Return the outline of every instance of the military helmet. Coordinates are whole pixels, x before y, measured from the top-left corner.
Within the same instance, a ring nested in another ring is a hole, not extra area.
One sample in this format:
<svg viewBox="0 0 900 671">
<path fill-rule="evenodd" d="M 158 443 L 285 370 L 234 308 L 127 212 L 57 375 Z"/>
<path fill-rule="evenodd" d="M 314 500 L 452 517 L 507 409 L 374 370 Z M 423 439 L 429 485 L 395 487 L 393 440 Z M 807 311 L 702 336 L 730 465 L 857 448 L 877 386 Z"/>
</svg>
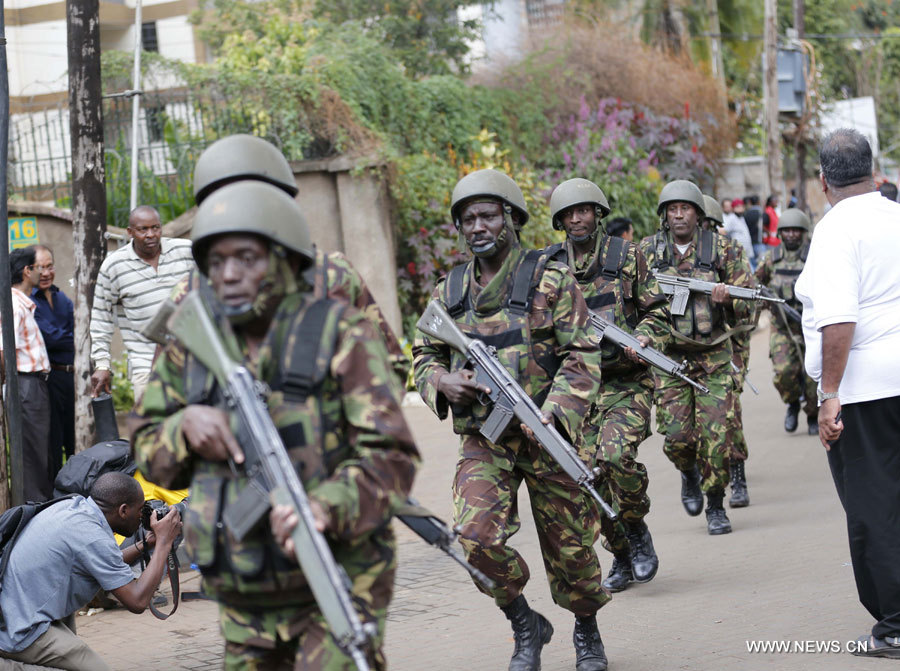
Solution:
<svg viewBox="0 0 900 671">
<path fill-rule="evenodd" d="M 701 221 L 705 216 L 705 205 L 702 193 L 697 185 L 687 180 L 676 180 L 666 184 L 660 192 L 658 203 L 657 214 L 662 216 L 668 203 L 677 201 L 690 203 L 698 209 L 698 214 Z"/>
<path fill-rule="evenodd" d="M 298 190 L 291 167 L 281 152 L 272 144 L 258 137 L 246 134 L 236 134 L 218 140 L 205 149 L 197 161 L 194 172 L 193 184 L 195 201 L 198 205 L 215 190 L 231 182 L 247 179 L 268 182 L 280 188 L 291 196 L 296 196 Z"/>
<path fill-rule="evenodd" d="M 777 231 L 788 228 L 799 228 L 808 232 L 810 228 L 810 221 L 807 215 L 801 210 L 797 208 L 789 208 L 782 213 L 777 225 Z"/>
<path fill-rule="evenodd" d="M 451 217 L 459 229 L 460 210 L 465 201 L 478 197 L 497 198 L 520 214 L 519 229 L 525 224 L 529 217 L 524 197 L 521 190 L 514 180 L 507 175 L 494 169 L 483 169 L 468 174 L 458 181 L 453 190 L 451 198 Z"/>
<path fill-rule="evenodd" d="M 550 199 L 551 220 L 554 229 L 559 230 L 563 229 L 562 223 L 559 219 L 559 215 L 568 208 L 578 204 L 587 203 L 594 204 L 600 208 L 604 217 L 611 212 L 606 196 L 599 186 L 589 180 L 582 178 L 574 178 L 564 181 L 553 190 Z"/>
<path fill-rule="evenodd" d="M 198 208 L 191 234 L 193 256 L 199 267 L 205 271 L 205 256 L 212 238 L 224 234 L 252 234 L 261 236 L 298 254 L 309 264 L 314 260 L 314 253 L 308 225 L 301 209 L 294 199 L 278 188 L 270 184 L 254 180 L 243 180 L 222 187 L 210 194 Z"/>
<path fill-rule="evenodd" d="M 714 221 L 720 224 L 724 224 L 724 215 L 721 206 L 717 200 L 708 195 L 704 194 L 703 196 L 705 217 Z"/>
</svg>

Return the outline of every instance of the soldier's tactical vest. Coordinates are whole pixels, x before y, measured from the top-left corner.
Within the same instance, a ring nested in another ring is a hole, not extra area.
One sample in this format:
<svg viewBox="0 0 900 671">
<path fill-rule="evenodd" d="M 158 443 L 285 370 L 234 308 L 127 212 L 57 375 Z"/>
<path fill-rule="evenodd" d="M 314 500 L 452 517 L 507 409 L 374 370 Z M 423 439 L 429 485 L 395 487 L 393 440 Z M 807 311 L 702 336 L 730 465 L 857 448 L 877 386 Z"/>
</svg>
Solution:
<svg viewBox="0 0 900 671">
<path fill-rule="evenodd" d="M 267 384 L 271 391 L 267 401 L 269 412 L 305 488 L 310 490 L 328 477 L 347 456 L 349 448 L 340 424 L 341 399 L 337 383 L 328 374 L 338 335 L 338 323 L 346 307 L 341 303 L 297 293 L 285 297 L 272 323 L 290 321 L 291 325 L 278 357 L 272 356 L 274 326 L 259 350 L 270 352 L 269 358 L 260 357 L 261 368 L 256 377 Z M 264 603 L 270 605 L 308 604 L 312 598 L 305 577 L 297 565 L 286 558 L 273 543 L 267 514 L 241 542 L 228 532 L 222 521 L 223 512 L 249 483 L 245 474 L 235 476 L 227 465 L 198 460 L 190 488 L 191 502 L 185 516 L 185 539 L 189 554 L 200 569 L 208 587 L 234 606 Z M 186 404 L 222 405 L 222 393 L 211 374 L 192 355 L 186 355 L 184 371 Z"/>
<path fill-rule="evenodd" d="M 621 328 L 631 331 L 636 327 L 638 321 L 633 299 L 633 286 L 635 278 L 631 277 L 624 269 L 631 243 L 619 237 L 603 235 L 599 243 L 599 249 L 589 266 L 578 272 L 573 271 L 581 289 L 588 307 L 592 312 Z M 627 364 L 630 368 L 633 364 L 625 358 L 621 348 L 605 340 L 601 342 L 602 364 L 605 369 L 617 363 Z M 567 265 L 571 268 L 565 243 L 558 243 L 545 249 L 552 259 Z"/>
<path fill-rule="evenodd" d="M 499 361 L 516 379 L 528 395 L 540 406 L 546 398 L 560 363 L 556 353 L 556 342 L 552 313 L 549 309 L 532 311 L 532 298 L 546 266 L 547 256 L 540 251 L 530 250 L 521 253 L 518 263 L 511 271 L 512 279 L 506 296 L 497 309 L 487 314 L 477 313 L 470 299 L 469 288 L 474 260 L 454 268 L 448 274 L 443 287 L 443 299 L 449 314 L 465 334 L 495 348 Z M 492 409 L 490 405 L 473 404 L 452 407 L 454 431 L 459 434 L 477 434 Z M 451 350 L 450 373 L 466 368 L 468 363 L 465 357 L 457 351 Z"/>
<path fill-rule="evenodd" d="M 802 303 L 795 297 L 794 286 L 803 269 L 809 253 L 809 242 L 805 242 L 796 252 L 785 252 L 784 245 L 780 245 L 772 250 L 773 274 L 769 286 L 778 296 L 782 298 L 792 307 L 796 309 L 802 309 Z"/>
<path fill-rule="evenodd" d="M 695 264 L 683 263 L 677 267 L 673 266 L 674 254 L 670 237 L 665 230 L 654 235 L 653 246 L 648 255 L 648 261 L 652 269 L 657 272 L 694 278 L 712 282 L 719 282 L 718 269 L 720 262 L 718 253 L 717 234 L 709 230 L 698 230 L 699 235 L 695 235 Z M 707 339 L 717 330 L 724 330 L 726 326 L 724 311 L 712 303 L 711 296 L 692 291 L 686 310 L 683 315 L 672 314 L 672 322 L 676 331 L 682 335 L 692 339 Z"/>
</svg>

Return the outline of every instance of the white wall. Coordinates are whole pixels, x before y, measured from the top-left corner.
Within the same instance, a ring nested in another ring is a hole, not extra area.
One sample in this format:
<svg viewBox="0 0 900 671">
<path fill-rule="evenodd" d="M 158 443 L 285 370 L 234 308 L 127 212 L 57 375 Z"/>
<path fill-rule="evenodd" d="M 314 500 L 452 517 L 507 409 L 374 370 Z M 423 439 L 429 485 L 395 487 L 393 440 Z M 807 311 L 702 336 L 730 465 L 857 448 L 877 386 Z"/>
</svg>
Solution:
<svg viewBox="0 0 900 671">
<path fill-rule="evenodd" d="M 8 68 L 9 72 L 9 96 L 27 96 L 67 90 L 67 42 L 65 21 L 50 21 L 22 26 L 6 26 Z"/>
</svg>

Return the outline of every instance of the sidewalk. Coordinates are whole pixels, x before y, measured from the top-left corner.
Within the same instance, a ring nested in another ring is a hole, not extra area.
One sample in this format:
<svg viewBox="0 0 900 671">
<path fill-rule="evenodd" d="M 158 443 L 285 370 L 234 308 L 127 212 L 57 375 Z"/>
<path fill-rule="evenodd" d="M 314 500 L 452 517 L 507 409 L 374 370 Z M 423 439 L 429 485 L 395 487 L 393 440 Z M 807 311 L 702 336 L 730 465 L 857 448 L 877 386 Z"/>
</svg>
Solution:
<svg viewBox="0 0 900 671">
<path fill-rule="evenodd" d="M 679 475 L 662 453 L 662 438 L 655 434 L 642 445 L 641 457 L 650 472 L 652 508 L 648 521 L 660 559 L 660 573 L 650 584 L 630 586 L 601 611 L 598 620 L 613 671 L 690 670 L 694 671 L 795 670 L 850 671 L 888 668 L 889 660 L 864 660 L 842 653 L 760 653 L 747 651 L 754 641 L 786 641 L 790 646 L 841 647 L 869 631 L 872 621 L 858 602 L 849 561 L 845 523 L 820 443 L 805 433 L 805 421 L 794 436 L 782 431 L 784 408 L 771 383 L 771 367 L 767 357 L 768 329 L 762 328 L 753 336 L 750 377 L 762 395 L 744 394 L 745 429 L 751 455 L 746 467 L 752 506 L 729 512 L 735 533 L 713 538 L 706 533 L 705 517 L 689 518 L 681 508 Z M 393 671 L 503 670 L 514 646 L 508 623 L 490 599 L 479 593 L 459 566 L 412 535 L 406 528 L 395 524 L 400 542 L 399 571 L 387 632 L 387 655 Z M 77 619 L 78 632 L 118 670 L 220 669 L 222 650 L 213 602 L 184 602 L 173 617 L 162 623 L 146 613 L 138 617 L 119 610 Z M 447 521 L 450 517 L 450 488 L 458 443 L 448 423 L 441 423 L 424 407 L 405 409 L 424 459 L 413 495 Z M 543 671 L 569 671 L 575 667 L 571 640 L 573 617 L 551 602 L 527 499 L 520 498 L 523 528 L 513 542 L 529 563 L 533 575 L 526 591 L 529 602 L 551 620 L 557 633 L 542 655 Z M 197 590 L 198 574 L 190 572 L 183 577 L 182 590 Z M 612 556 L 600 549 L 604 573 L 608 570 Z"/>
</svg>

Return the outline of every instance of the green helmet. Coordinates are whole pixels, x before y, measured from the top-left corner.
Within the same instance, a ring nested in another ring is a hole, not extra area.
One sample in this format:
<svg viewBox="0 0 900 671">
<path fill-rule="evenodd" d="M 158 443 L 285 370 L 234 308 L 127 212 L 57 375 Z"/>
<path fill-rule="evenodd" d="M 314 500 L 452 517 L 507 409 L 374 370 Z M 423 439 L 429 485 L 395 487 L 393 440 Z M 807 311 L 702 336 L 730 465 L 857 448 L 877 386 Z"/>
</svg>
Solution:
<svg viewBox="0 0 900 671">
<path fill-rule="evenodd" d="M 595 183 L 583 178 L 574 178 L 565 181 L 558 185 L 553 191 L 550 198 L 551 221 L 554 229 L 563 230 L 562 224 L 558 217 L 563 211 L 572 206 L 584 203 L 590 203 L 599 207 L 602 212 L 601 217 L 610 213 L 610 207 L 604 193 Z"/>
<path fill-rule="evenodd" d="M 236 134 L 218 140 L 205 149 L 196 163 L 193 180 L 194 196 L 198 205 L 215 190 L 231 182 L 248 179 L 268 182 L 280 188 L 291 196 L 296 196 L 298 190 L 291 167 L 281 152 L 273 145 L 261 138 L 245 134 Z"/>
<path fill-rule="evenodd" d="M 720 224 L 724 224 L 724 215 L 721 206 L 717 200 L 708 195 L 704 194 L 703 196 L 705 217 L 714 221 Z"/>
<path fill-rule="evenodd" d="M 777 228 L 778 231 L 788 228 L 799 228 L 808 232 L 810 228 L 810 221 L 807 215 L 801 210 L 797 208 L 789 208 L 783 212 L 778 221 Z"/>
<path fill-rule="evenodd" d="M 668 203 L 680 201 L 689 203 L 695 206 L 698 210 L 699 219 L 702 220 L 705 216 L 705 205 L 702 193 L 697 185 L 687 180 L 676 180 L 666 184 L 660 192 L 658 203 L 657 214 L 662 216 Z"/>
<path fill-rule="evenodd" d="M 214 237 L 230 233 L 259 235 L 300 255 L 308 265 L 314 261 L 314 253 L 308 225 L 302 212 L 295 200 L 273 185 L 253 180 L 243 180 L 222 187 L 209 195 L 198 209 L 191 234 L 193 256 L 199 267 L 205 271 L 205 258 L 209 244 Z"/>
<path fill-rule="evenodd" d="M 519 228 L 525 225 L 529 217 L 524 197 L 520 188 L 508 175 L 493 169 L 483 169 L 471 173 L 460 179 L 453 190 L 451 198 L 451 216 L 456 226 L 460 229 L 460 210 L 465 201 L 478 197 L 496 198 L 520 214 Z"/>
</svg>

